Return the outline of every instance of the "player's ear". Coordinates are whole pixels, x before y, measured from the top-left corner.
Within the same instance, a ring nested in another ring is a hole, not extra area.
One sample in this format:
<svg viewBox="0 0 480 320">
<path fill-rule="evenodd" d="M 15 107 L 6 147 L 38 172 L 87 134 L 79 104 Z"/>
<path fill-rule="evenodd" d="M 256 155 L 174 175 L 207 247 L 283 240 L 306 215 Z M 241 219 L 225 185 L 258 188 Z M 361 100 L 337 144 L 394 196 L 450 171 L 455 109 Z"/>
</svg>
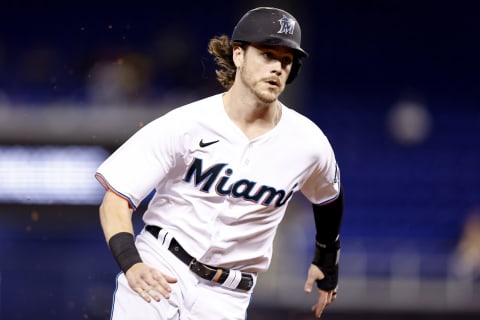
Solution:
<svg viewBox="0 0 480 320">
<path fill-rule="evenodd" d="M 232 58 L 233 58 L 234 63 L 237 68 L 241 66 L 243 63 L 243 62 L 245 51 L 241 46 L 237 45 L 236 44 L 233 48 Z"/>
</svg>

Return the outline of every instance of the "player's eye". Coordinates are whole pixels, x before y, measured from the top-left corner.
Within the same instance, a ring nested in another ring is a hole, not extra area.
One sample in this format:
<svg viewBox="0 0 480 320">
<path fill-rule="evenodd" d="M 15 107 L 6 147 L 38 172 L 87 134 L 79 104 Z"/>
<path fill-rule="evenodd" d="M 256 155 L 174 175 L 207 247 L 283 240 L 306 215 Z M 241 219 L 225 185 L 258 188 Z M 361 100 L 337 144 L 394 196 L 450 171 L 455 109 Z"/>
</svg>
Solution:
<svg viewBox="0 0 480 320">
<path fill-rule="evenodd" d="M 270 51 L 263 51 L 262 54 L 265 59 L 265 60 L 269 61 L 276 60 L 280 62 L 283 68 L 284 68 L 292 64 L 293 62 L 293 57 L 289 54 L 284 55 L 282 54 L 277 54 L 276 52 Z"/>
<path fill-rule="evenodd" d="M 264 52 L 263 55 L 267 60 L 272 60 L 274 57 L 272 53 L 270 52 Z"/>
<path fill-rule="evenodd" d="M 287 56 L 286 56 L 282 58 L 281 61 L 282 65 L 285 66 L 290 65 L 293 61 L 291 57 Z"/>
</svg>

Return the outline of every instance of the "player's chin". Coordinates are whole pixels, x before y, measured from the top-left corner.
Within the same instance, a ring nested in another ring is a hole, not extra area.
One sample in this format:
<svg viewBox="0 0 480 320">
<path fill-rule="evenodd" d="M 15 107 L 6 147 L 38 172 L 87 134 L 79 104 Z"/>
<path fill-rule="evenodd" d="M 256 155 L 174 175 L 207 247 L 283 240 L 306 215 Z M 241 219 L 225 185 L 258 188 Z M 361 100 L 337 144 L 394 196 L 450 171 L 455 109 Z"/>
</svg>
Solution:
<svg viewBox="0 0 480 320">
<path fill-rule="evenodd" d="M 264 90 L 257 91 L 257 95 L 260 100 L 265 103 L 272 103 L 276 101 L 281 93 L 281 90 L 277 87 L 275 88 L 271 88 Z"/>
</svg>

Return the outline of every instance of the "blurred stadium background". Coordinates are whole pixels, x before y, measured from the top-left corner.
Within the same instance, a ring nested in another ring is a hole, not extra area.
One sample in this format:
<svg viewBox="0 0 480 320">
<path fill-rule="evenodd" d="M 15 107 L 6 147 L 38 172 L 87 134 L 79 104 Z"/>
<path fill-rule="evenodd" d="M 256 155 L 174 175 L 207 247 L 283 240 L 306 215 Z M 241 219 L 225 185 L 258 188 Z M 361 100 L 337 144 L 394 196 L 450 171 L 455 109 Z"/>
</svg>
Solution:
<svg viewBox="0 0 480 320">
<path fill-rule="evenodd" d="M 0 319 L 108 319 L 117 268 L 103 240 L 96 212 L 104 191 L 92 176 L 99 163 L 141 126 L 174 107 L 221 90 L 215 79 L 213 62 L 205 49 L 209 37 L 230 32 L 242 13 L 257 5 L 274 5 L 292 12 L 301 23 L 304 38 L 303 46 L 310 54 L 297 79 L 288 89 L 282 100 L 316 121 L 331 140 L 341 166 L 346 198 L 339 298 L 322 317 L 329 320 L 366 319 L 480 319 L 480 80 L 479 5 L 473 1 L 365 1 L 239 1 L 235 3 L 208 1 L 150 2 L 77 2 L 23 3 L 19 1 L 0 5 Z M 309 311 L 315 297 L 302 293 L 306 272 L 311 256 L 314 233 L 310 208 L 299 194 L 294 200 L 277 235 L 272 269 L 260 278 L 248 319 L 313 319 Z M 142 206 L 135 215 L 136 227 L 141 228 Z"/>
</svg>

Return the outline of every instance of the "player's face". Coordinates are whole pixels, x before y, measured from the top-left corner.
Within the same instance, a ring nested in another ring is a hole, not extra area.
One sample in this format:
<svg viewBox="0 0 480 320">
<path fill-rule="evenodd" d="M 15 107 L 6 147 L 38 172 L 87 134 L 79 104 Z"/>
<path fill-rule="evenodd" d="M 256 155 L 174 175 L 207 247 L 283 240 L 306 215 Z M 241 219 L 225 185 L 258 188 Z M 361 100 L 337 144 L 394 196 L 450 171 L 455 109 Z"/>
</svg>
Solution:
<svg viewBox="0 0 480 320">
<path fill-rule="evenodd" d="M 253 92 L 259 100 L 265 103 L 271 103 L 275 101 L 283 91 L 289 74 L 291 69 L 294 56 L 291 49 L 279 46 L 267 46 L 251 45 L 245 50 L 242 62 L 239 71 L 240 78 L 243 84 Z"/>
</svg>

